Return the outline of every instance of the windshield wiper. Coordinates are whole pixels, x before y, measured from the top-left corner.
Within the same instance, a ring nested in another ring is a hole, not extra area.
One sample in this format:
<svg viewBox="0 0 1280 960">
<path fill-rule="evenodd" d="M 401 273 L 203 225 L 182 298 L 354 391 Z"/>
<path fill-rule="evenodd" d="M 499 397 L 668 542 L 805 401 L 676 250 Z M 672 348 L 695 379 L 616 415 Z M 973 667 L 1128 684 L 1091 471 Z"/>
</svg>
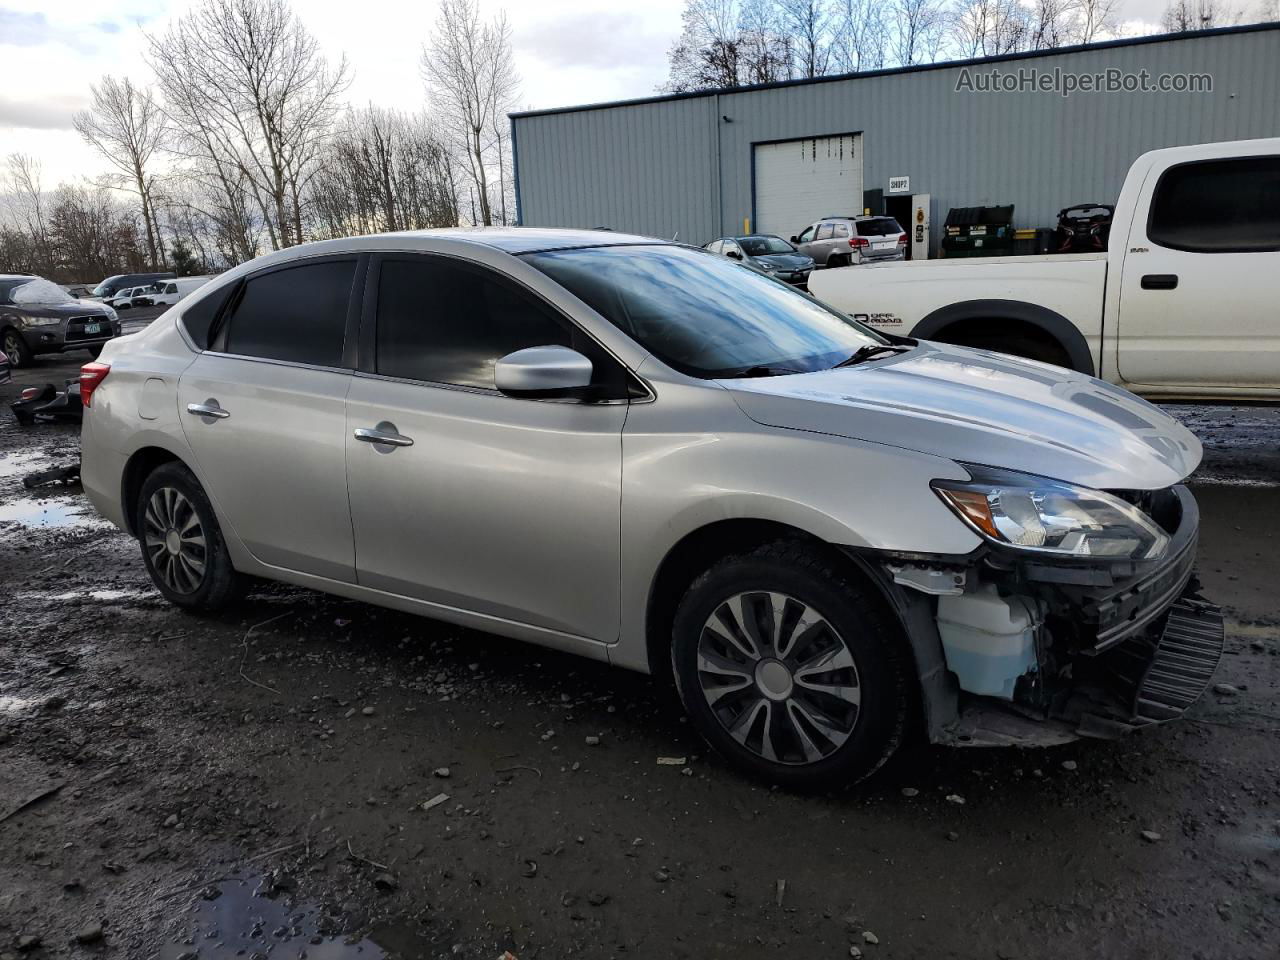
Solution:
<svg viewBox="0 0 1280 960">
<path fill-rule="evenodd" d="M 882 354 L 889 353 L 899 353 L 909 351 L 912 347 L 904 345 L 882 344 L 868 344 L 857 349 L 851 356 L 836 364 L 834 368 L 854 366 L 873 359 Z"/>
<path fill-rule="evenodd" d="M 766 377 L 804 373 L 804 371 L 782 366 L 759 365 L 758 364 L 723 375 L 725 379 Z"/>
</svg>

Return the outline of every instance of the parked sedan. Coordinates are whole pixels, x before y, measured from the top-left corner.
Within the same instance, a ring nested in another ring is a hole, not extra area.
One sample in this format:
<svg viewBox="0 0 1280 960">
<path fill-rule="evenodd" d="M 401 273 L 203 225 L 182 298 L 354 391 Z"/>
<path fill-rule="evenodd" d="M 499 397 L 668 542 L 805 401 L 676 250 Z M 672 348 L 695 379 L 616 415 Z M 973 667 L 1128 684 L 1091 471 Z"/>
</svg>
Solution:
<svg viewBox="0 0 1280 960">
<path fill-rule="evenodd" d="M 697 731 L 741 770 L 794 787 L 824 787 L 869 775 L 916 729 L 936 743 L 1038 744 L 1117 734 L 1179 716 L 1208 685 L 1224 644 L 1221 613 L 1192 592 L 1199 512 L 1183 481 L 1201 461 L 1200 442 L 1174 419 L 1130 394 L 1080 373 L 982 351 L 882 335 L 763 275 L 679 244 L 614 233 L 500 228 L 370 236 L 297 246 L 242 265 L 208 284 L 82 369 L 82 483 L 96 509 L 139 539 L 143 560 L 159 592 L 177 606 L 204 612 L 231 604 L 245 576 L 270 578 L 528 641 L 672 679 Z"/>
<path fill-rule="evenodd" d="M 0 275 L 0 347 L 15 367 L 27 366 L 37 354 L 83 349 L 96 358 L 106 342 L 120 333 L 118 318 L 113 308 L 100 303 L 76 299 L 54 283 L 35 276 L 19 275 Z"/>
<path fill-rule="evenodd" d="M 707 250 L 746 264 L 780 280 L 804 288 L 814 265 L 813 259 L 800 253 L 794 246 L 777 236 L 754 234 L 735 237 L 722 237 L 704 246 Z"/>
</svg>

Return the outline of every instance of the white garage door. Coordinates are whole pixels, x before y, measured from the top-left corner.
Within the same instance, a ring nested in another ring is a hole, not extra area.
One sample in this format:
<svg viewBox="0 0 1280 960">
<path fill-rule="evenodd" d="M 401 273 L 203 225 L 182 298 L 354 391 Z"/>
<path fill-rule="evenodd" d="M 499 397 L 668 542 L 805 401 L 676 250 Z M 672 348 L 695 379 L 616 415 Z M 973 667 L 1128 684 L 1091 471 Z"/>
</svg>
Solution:
<svg viewBox="0 0 1280 960">
<path fill-rule="evenodd" d="M 755 231 L 789 237 L 816 220 L 829 216 L 862 214 L 863 206 L 863 189 L 861 135 L 851 134 L 755 145 L 754 151 Z"/>
</svg>

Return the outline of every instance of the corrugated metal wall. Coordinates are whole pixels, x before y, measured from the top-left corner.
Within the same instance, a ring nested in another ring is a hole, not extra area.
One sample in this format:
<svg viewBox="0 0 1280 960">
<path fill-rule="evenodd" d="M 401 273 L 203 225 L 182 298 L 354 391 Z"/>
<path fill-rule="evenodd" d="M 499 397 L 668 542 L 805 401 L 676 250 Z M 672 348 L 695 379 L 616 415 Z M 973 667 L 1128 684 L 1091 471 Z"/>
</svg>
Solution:
<svg viewBox="0 0 1280 960">
<path fill-rule="evenodd" d="M 949 207 L 1014 202 L 1017 226 L 1053 226 L 1058 209 L 1080 201 L 1114 202 L 1130 163 L 1143 151 L 1171 145 L 1280 135 L 1280 27 L 1272 26 L 1085 49 L 973 66 L 971 76 L 991 69 L 1092 72 L 1207 73 L 1213 75 L 1212 93 L 1077 93 L 1069 98 L 1046 92 L 981 93 L 956 91 L 962 65 L 698 97 L 570 111 L 523 114 L 513 117 L 522 223 L 532 226 L 608 227 L 700 243 L 741 229 L 743 217 L 752 217 L 751 144 L 763 141 L 862 131 L 865 188 L 886 188 L 889 176 L 910 175 L 912 192 L 932 194 L 934 246 Z"/>
</svg>

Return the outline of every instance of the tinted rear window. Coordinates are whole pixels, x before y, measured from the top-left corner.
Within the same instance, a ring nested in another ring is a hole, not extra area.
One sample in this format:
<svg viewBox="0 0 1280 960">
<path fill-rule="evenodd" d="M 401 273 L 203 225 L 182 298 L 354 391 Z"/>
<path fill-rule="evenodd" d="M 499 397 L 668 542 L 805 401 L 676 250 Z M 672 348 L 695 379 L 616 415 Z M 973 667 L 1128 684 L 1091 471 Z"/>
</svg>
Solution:
<svg viewBox="0 0 1280 960">
<path fill-rule="evenodd" d="M 248 280 L 228 322 L 227 353 L 314 365 L 336 367 L 341 365 L 350 297 L 356 260 L 340 260 L 307 264 L 274 271 Z"/>
<path fill-rule="evenodd" d="M 879 236 L 900 234 L 902 230 L 894 218 L 874 218 L 855 222 L 858 236 Z"/>
<path fill-rule="evenodd" d="M 1280 249 L 1280 157 L 1255 157 L 1189 163 L 1172 167 L 1161 176 L 1153 197 L 1147 232 L 1151 241 L 1169 248 L 1205 253 L 1270 251 Z"/>
</svg>

